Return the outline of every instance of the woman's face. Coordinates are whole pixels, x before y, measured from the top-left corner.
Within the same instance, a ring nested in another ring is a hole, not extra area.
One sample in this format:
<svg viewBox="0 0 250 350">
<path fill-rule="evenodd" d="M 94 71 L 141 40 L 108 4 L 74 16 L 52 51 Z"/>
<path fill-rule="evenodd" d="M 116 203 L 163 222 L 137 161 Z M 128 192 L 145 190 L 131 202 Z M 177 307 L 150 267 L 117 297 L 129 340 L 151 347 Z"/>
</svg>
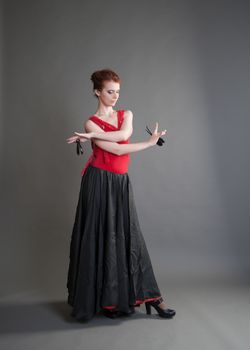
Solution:
<svg viewBox="0 0 250 350">
<path fill-rule="evenodd" d="M 120 89 L 120 84 L 116 82 L 112 81 L 104 81 L 103 84 L 103 88 L 100 92 L 99 90 L 95 90 L 96 95 L 100 98 L 99 99 L 104 105 L 109 106 L 114 106 L 117 101 L 119 97 Z"/>
</svg>

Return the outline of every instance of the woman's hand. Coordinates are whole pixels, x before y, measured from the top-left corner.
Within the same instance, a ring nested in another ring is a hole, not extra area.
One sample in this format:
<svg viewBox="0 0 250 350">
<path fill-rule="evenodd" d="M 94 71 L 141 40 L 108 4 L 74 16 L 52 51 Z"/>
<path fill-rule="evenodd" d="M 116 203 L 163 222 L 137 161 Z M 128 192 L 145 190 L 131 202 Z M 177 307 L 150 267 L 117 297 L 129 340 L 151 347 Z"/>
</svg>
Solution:
<svg viewBox="0 0 250 350">
<path fill-rule="evenodd" d="M 148 141 L 151 146 L 155 145 L 160 137 L 166 134 L 167 130 L 166 129 L 163 131 L 158 132 L 158 122 L 156 122 L 156 126 L 151 136 Z"/>
<path fill-rule="evenodd" d="M 76 142 L 78 140 L 82 141 L 80 142 L 85 142 L 91 139 L 93 135 L 92 135 L 93 133 L 92 132 L 86 133 L 79 133 L 75 132 L 73 133 L 77 135 L 71 137 L 66 140 L 68 144 Z"/>
</svg>

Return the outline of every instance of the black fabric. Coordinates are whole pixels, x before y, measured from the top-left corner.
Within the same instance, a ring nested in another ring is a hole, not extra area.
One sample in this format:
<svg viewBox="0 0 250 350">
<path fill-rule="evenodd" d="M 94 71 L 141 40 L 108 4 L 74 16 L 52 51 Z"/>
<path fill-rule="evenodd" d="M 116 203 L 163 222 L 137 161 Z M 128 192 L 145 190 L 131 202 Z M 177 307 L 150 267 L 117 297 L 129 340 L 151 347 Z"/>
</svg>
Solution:
<svg viewBox="0 0 250 350">
<path fill-rule="evenodd" d="M 90 319 L 105 306 L 116 306 L 119 311 L 130 312 L 129 305 L 135 305 L 137 301 L 161 296 L 154 274 L 148 251 L 141 231 L 135 206 L 132 187 L 128 173 L 118 174 L 89 165 L 82 177 L 79 196 L 71 239 L 67 282 L 68 294 L 68 302 L 73 308 L 71 315 L 77 319 Z"/>
</svg>

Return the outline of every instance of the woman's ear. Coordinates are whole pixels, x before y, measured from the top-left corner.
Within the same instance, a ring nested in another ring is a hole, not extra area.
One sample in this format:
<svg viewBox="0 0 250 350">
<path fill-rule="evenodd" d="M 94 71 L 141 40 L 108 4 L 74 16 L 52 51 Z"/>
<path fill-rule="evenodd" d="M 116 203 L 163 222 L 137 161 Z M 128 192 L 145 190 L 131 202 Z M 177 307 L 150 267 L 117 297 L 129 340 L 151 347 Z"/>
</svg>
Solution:
<svg viewBox="0 0 250 350">
<path fill-rule="evenodd" d="M 96 97 L 99 97 L 100 92 L 98 91 L 100 90 L 94 89 L 94 95 L 96 95 Z"/>
</svg>

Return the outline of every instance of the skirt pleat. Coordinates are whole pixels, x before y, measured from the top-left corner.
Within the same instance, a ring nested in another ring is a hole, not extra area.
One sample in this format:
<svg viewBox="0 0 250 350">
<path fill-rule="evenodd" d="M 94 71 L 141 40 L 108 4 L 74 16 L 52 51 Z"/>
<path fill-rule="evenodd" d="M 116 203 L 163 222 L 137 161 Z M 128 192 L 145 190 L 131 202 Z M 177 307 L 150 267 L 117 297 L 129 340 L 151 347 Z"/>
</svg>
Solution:
<svg viewBox="0 0 250 350">
<path fill-rule="evenodd" d="M 135 205 L 133 191 L 128 173 L 118 174 L 89 165 L 82 177 L 80 191 L 70 245 L 69 264 L 67 280 L 68 296 L 68 302 L 73 308 L 71 315 L 80 320 L 87 320 L 103 309 L 115 309 L 126 313 L 130 312 L 130 306 L 136 306 L 148 300 L 153 300 L 162 296 L 156 281 L 149 254 L 141 230 Z"/>
</svg>

